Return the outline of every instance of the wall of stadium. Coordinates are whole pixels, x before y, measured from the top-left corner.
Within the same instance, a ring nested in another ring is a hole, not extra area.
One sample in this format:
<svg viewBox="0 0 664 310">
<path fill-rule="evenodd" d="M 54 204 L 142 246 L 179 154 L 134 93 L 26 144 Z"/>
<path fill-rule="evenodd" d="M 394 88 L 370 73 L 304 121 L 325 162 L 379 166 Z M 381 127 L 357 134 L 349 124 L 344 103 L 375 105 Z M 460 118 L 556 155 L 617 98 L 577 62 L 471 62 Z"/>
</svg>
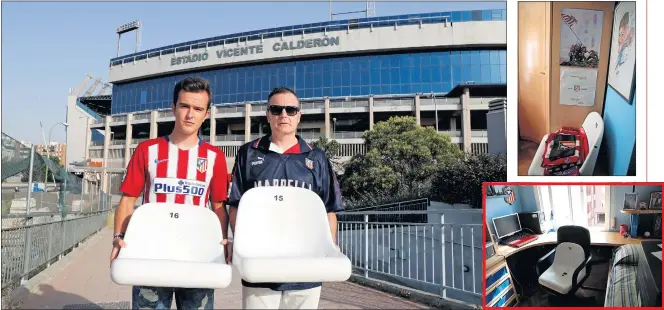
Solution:
<svg viewBox="0 0 664 310">
<path fill-rule="evenodd" d="M 161 57 L 155 57 L 110 67 L 111 81 L 115 81 L 112 114 L 152 110 L 169 107 L 172 101 L 172 85 L 190 72 L 205 70 L 196 74 L 211 80 L 214 96 L 213 101 L 218 104 L 263 101 L 273 87 L 285 85 L 295 88 L 300 98 L 312 98 L 366 95 L 425 93 L 445 93 L 458 84 L 470 81 L 477 83 L 506 83 L 506 38 L 504 21 L 474 21 L 466 22 L 431 24 L 359 29 L 293 36 L 282 39 L 276 38 L 252 41 L 210 48 L 202 48 Z M 276 60 L 280 62 L 264 63 Z"/>
</svg>

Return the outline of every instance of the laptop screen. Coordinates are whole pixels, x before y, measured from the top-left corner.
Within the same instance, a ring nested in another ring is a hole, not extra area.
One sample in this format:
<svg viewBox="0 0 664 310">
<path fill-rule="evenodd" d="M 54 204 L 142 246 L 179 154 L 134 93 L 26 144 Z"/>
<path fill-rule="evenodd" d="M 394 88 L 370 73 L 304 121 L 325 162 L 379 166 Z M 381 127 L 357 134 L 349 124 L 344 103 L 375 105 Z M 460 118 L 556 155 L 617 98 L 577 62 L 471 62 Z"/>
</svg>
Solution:
<svg viewBox="0 0 664 310">
<path fill-rule="evenodd" d="M 498 238 L 503 238 L 511 235 L 521 230 L 521 226 L 519 221 L 518 214 L 514 213 L 509 215 L 495 218 L 493 218 L 494 227 Z"/>
</svg>

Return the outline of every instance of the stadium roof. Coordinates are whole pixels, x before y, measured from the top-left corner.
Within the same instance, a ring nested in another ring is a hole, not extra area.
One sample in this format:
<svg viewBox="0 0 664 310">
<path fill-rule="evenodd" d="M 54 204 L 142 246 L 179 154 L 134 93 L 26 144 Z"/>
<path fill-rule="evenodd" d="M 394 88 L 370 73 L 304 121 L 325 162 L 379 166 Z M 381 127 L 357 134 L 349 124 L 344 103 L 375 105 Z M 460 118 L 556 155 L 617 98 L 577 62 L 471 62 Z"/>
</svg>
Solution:
<svg viewBox="0 0 664 310">
<path fill-rule="evenodd" d="M 112 95 L 97 95 L 95 96 L 79 97 L 78 100 L 80 103 L 90 108 L 94 112 L 99 115 L 109 115 L 111 112 L 111 103 Z"/>
<path fill-rule="evenodd" d="M 452 97 L 459 98 L 463 93 L 464 88 L 468 88 L 471 96 L 474 97 L 507 97 L 507 89 L 506 84 L 459 84 L 444 96 L 446 97 Z"/>
</svg>

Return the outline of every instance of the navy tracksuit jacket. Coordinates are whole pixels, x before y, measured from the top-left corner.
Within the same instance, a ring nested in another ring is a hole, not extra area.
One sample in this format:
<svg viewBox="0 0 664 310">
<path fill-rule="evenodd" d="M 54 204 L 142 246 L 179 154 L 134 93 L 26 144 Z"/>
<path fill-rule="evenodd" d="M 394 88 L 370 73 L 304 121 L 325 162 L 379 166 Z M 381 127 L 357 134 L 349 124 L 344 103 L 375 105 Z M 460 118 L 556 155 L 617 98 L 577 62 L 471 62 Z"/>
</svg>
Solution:
<svg viewBox="0 0 664 310">
<path fill-rule="evenodd" d="M 298 136 L 298 144 L 281 154 L 270 150 L 270 134 L 245 144 L 238 151 L 232 175 L 232 183 L 228 203 L 230 207 L 237 207 L 244 192 L 256 186 L 290 186 L 301 187 L 310 189 L 320 196 L 325 205 L 327 212 L 337 212 L 343 210 L 340 189 L 331 165 L 323 150 L 314 147 Z M 268 288 L 279 291 L 308 289 L 320 286 L 323 283 L 250 283 L 242 280 L 243 286 Z"/>
</svg>

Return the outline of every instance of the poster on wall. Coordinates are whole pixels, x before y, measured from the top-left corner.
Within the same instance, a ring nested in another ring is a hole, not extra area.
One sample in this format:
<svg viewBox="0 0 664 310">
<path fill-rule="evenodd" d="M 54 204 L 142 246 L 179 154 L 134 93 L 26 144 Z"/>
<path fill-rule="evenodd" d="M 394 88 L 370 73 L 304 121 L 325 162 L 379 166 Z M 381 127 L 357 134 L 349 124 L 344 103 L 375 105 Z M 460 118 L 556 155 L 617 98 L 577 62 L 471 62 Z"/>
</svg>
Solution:
<svg viewBox="0 0 664 310">
<path fill-rule="evenodd" d="M 597 77 L 597 69 L 600 61 L 599 54 L 601 43 L 603 12 L 596 10 L 565 8 L 561 10 L 560 49 L 559 61 L 560 69 L 560 104 L 565 105 L 593 106 L 594 102 Z"/>
<path fill-rule="evenodd" d="M 597 70 L 590 68 L 566 67 L 561 67 L 560 98 L 560 103 L 563 105 L 588 106 L 593 106 L 595 101 L 595 94 L 597 74 Z"/>
<path fill-rule="evenodd" d="M 636 36 L 635 32 L 636 20 L 635 14 L 636 8 L 635 2 L 620 2 L 617 6 L 615 10 L 612 33 L 611 49 L 608 73 L 608 84 L 631 105 L 631 95 L 635 69 L 635 61 L 636 55 L 635 42 Z"/>
</svg>

